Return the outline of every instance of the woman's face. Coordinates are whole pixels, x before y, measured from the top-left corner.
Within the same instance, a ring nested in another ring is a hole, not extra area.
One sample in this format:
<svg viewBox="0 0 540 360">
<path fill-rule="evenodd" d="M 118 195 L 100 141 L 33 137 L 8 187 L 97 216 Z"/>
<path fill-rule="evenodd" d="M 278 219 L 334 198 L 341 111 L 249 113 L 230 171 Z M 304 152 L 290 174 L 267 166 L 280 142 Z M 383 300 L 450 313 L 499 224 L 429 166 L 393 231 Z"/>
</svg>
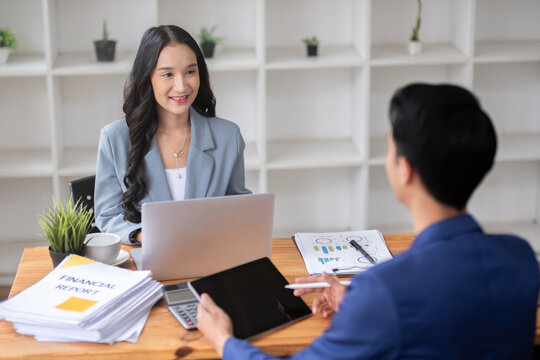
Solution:
<svg viewBox="0 0 540 360">
<path fill-rule="evenodd" d="M 198 93 L 200 82 L 197 62 L 195 53 L 190 47 L 185 44 L 173 43 L 164 47 L 161 52 L 151 76 L 151 81 L 155 99 L 157 103 L 158 119 L 171 118 L 183 118 L 189 115 L 189 108 L 194 101 Z"/>
</svg>

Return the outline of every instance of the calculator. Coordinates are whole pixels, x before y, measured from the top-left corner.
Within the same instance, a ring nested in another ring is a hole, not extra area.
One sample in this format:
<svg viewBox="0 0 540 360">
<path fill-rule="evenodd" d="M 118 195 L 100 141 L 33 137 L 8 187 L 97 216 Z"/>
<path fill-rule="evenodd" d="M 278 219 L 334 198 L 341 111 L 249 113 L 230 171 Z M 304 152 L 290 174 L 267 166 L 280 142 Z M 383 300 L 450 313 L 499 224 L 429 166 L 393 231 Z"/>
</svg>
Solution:
<svg viewBox="0 0 540 360">
<path fill-rule="evenodd" d="M 197 299 L 188 287 L 186 281 L 181 283 L 165 285 L 162 289 L 165 301 L 169 310 L 181 324 L 185 329 L 193 329 L 197 327 L 196 314 L 197 316 L 197 307 L 199 303 Z"/>
</svg>

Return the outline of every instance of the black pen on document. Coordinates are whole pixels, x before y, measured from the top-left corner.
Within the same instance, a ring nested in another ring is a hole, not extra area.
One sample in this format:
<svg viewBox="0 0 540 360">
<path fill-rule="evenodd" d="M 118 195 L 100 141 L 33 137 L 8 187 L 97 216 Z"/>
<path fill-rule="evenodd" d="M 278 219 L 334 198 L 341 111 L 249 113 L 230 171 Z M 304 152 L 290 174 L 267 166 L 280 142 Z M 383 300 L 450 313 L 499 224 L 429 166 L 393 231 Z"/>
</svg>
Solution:
<svg viewBox="0 0 540 360">
<path fill-rule="evenodd" d="M 350 245 L 363 254 L 372 264 L 376 264 L 375 260 L 354 240 L 350 240 Z"/>
</svg>

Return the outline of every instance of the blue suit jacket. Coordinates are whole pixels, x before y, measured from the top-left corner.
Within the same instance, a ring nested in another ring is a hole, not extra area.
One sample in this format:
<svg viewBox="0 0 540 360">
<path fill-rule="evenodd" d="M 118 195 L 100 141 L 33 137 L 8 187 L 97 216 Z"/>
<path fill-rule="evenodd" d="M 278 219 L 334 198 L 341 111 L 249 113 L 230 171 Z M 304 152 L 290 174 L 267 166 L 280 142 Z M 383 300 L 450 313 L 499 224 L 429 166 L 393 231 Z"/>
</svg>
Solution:
<svg viewBox="0 0 540 360">
<path fill-rule="evenodd" d="M 410 250 L 385 263 L 381 264 L 355 276 L 346 295 L 328 330 L 308 347 L 294 355 L 293 359 L 481 359 L 530 359 L 533 350 L 539 277 L 538 265 L 532 250 L 526 242 L 516 237 L 507 235 L 486 235 L 470 215 L 461 215 L 430 226 L 417 237 Z M 223 359 L 268 359 L 272 358 L 247 342 L 230 338 L 225 345 Z"/>
<path fill-rule="evenodd" d="M 243 152 L 245 144 L 237 125 L 224 119 L 203 117 L 191 108 L 190 114 L 192 137 L 187 163 L 187 170 L 185 190 L 185 199 L 198 198 L 251 193 L 245 187 L 245 182 Z M 134 230 L 140 228 L 140 224 L 132 223 L 123 219 L 122 196 L 126 189 L 123 181 L 127 166 L 127 157 L 130 149 L 129 130 L 125 119 L 121 119 L 104 127 L 101 132 L 98 150 L 94 206 L 97 227 L 102 231 L 120 234 L 123 243 L 129 244 L 129 234 Z M 155 137 L 153 137 L 149 151 L 144 158 L 148 191 L 140 203 L 172 200 L 172 197 Z"/>
</svg>

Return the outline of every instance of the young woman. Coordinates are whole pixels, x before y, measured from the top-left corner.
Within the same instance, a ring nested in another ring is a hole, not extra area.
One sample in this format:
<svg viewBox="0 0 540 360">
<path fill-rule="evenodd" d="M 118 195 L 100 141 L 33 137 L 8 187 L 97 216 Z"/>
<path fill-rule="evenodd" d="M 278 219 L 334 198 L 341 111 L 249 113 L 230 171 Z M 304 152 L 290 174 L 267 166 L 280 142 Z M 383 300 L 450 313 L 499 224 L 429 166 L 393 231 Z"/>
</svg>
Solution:
<svg viewBox="0 0 540 360">
<path fill-rule="evenodd" d="M 148 202 L 251 193 L 245 187 L 243 153 L 245 144 L 237 124 L 215 117 L 215 98 L 211 89 L 207 67 L 203 55 L 196 42 L 184 29 L 171 25 L 149 28 L 143 36 L 131 72 L 125 85 L 123 110 L 126 117 L 105 126 L 101 131 L 98 152 L 94 206 L 97 226 L 101 231 L 119 234 L 125 244 L 138 244 L 141 240 L 141 205 Z"/>
</svg>

